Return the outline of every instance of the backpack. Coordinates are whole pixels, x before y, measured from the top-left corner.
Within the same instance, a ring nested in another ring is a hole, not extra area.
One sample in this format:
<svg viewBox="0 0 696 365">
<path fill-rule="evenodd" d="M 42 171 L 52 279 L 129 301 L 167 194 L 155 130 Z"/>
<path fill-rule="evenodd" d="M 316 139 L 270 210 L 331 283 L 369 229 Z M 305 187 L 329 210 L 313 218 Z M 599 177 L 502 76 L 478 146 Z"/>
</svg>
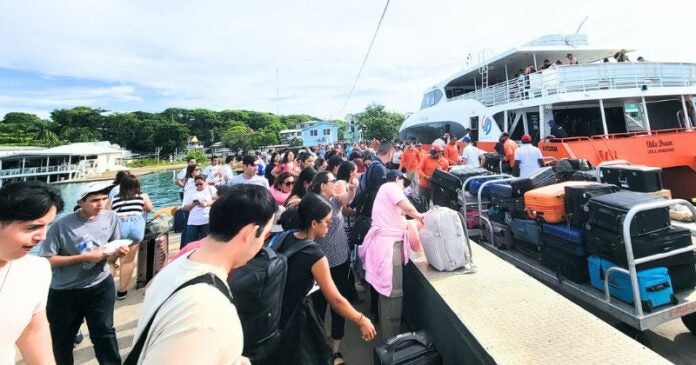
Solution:
<svg viewBox="0 0 696 365">
<path fill-rule="evenodd" d="M 426 213 L 423 221 L 424 225 L 420 232 L 420 236 L 424 252 L 428 263 L 434 268 L 439 271 L 452 271 L 464 267 L 464 272 L 473 272 L 471 249 L 467 234 L 465 232 L 466 222 L 461 213 L 448 208 L 436 206 Z"/>
<path fill-rule="evenodd" d="M 236 270 L 228 282 L 244 333 L 244 345 L 243 354 L 251 359 L 252 363 L 272 354 L 277 346 L 281 336 L 280 320 L 288 267 L 287 259 L 314 242 L 310 240 L 299 240 L 291 248 L 277 252 L 269 247 L 262 248 L 258 254 L 244 266 Z M 274 245 L 276 249 L 281 248 L 288 236 L 295 232 L 284 232 L 277 240 Z"/>
</svg>

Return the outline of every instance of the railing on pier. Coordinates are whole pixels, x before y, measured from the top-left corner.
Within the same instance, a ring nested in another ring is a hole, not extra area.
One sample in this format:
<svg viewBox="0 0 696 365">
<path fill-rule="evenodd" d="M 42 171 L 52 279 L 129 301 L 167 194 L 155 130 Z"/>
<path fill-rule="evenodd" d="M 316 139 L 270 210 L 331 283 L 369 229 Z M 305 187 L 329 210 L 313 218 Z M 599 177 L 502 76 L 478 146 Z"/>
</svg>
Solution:
<svg viewBox="0 0 696 365">
<path fill-rule="evenodd" d="M 488 107 L 553 95 L 575 92 L 663 87 L 685 87 L 696 86 L 696 64 L 668 63 L 597 63 L 595 64 L 561 65 L 461 95 L 447 100 L 473 99 Z"/>
<path fill-rule="evenodd" d="M 77 172 L 79 166 L 72 164 L 70 165 L 48 166 L 21 168 L 0 170 L 0 177 L 13 177 L 30 176 L 52 174 L 68 173 L 72 173 Z"/>
</svg>

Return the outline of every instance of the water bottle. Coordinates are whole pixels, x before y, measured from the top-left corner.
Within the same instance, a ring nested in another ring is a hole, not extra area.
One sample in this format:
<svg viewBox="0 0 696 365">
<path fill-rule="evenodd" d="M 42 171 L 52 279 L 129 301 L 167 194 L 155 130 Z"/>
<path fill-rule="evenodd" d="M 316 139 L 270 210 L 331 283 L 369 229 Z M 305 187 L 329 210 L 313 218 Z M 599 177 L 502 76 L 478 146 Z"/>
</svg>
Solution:
<svg viewBox="0 0 696 365">
<path fill-rule="evenodd" d="M 81 242 L 78 246 L 80 253 L 83 253 L 91 251 L 96 247 L 90 237 L 86 236 L 83 236 Z M 82 269 L 88 270 L 93 268 L 95 265 L 95 263 L 89 262 L 82 262 L 81 265 Z"/>
</svg>

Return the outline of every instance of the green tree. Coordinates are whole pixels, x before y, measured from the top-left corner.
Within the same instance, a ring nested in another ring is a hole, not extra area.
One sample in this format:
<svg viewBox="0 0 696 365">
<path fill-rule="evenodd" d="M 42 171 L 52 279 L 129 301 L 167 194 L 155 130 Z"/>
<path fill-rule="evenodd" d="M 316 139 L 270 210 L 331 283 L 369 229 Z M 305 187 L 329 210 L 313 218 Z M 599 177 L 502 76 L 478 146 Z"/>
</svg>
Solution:
<svg viewBox="0 0 696 365">
<path fill-rule="evenodd" d="M 302 139 L 295 137 L 288 141 L 289 146 L 296 147 L 298 147 L 303 146 L 303 142 Z"/>
<path fill-rule="evenodd" d="M 20 112 L 10 112 L 5 115 L 2 123 L 9 124 L 13 124 L 30 126 L 42 122 L 42 120 L 37 116 L 33 114 Z"/>
<path fill-rule="evenodd" d="M 274 130 L 263 129 L 253 132 L 249 137 L 249 147 L 252 149 L 259 149 L 257 148 L 278 144 L 279 142 L 278 134 Z"/>
<path fill-rule="evenodd" d="M 208 160 L 208 158 L 203 150 L 198 149 L 196 150 L 192 150 L 187 152 L 186 159 L 194 158 L 200 164 L 201 164 Z"/>
<path fill-rule="evenodd" d="M 248 150 L 250 147 L 250 135 L 254 132 L 249 127 L 245 126 L 236 126 L 231 128 L 224 132 L 222 139 L 223 144 L 229 148 L 236 150 L 237 149 Z"/>
<path fill-rule="evenodd" d="M 385 106 L 378 104 L 371 104 L 366 107 L 365 111 L 359 114 L 358 119 L 360 126 L 361 126 L 363 138 L 368 139 L 393 140 L 398 137 L 398 131 L 405 118 L 402 114 L 385 111 Z"/>
<path fill-rule="evenodd" d="M 96 141 L 102 139 L 102 134 L 105 128 L 105 117 L 101 114 L 106 110 L 100 109 L 95 109 L 88 107 L 82 106 L 69 109 L 58 109 L 51 112 L 51 118 L 53 121 L 52 129 L 60 138 L 72 142 L 81 142 Z"/>
<path fill-rule="evenodd" d="M 175 121 L 157 119 L 146 121 L 152 124 L 153 132 L 149 140 L 151 148 L 162 147 L 161 154 L 169 154 L 175 152 L 175 150 L 184 148 L 188 139 L 189 131 L 184 125 Z"/>
</svg>

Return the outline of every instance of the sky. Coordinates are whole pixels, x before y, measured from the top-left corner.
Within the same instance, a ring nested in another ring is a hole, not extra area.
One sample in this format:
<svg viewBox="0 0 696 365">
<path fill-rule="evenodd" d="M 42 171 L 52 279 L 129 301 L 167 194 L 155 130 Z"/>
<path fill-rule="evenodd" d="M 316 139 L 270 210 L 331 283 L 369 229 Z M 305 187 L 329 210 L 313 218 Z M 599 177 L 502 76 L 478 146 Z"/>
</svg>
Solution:
<svg viewBox="0 0 696 365">
<path fill-rule="evenodd" d="M 346 113 L 361 112 L 369 103 L 382 103 L 390 112 L 416 112 L 424 90 L 463 68 L 470 53 L 475 60 L 483 49 L 501 52 L 546 34 L 573 34 L 585 16 L 589 17 L 582 29 L 594 46 L 637 49 L 632 58 L 640 55 L 651 61 L 696 62 L 696 38 L 693 31 L 694 7 L 689 1 L 599 0 L 541 2 L 499 1 L 394 0 L 390 3 L 367 63 L 349 102 L 344 106 L 386 2 L 375 0 L 325 1 L 305 0 L 287 1 L 73 0 L 1 0 L 0 5 L 0 116 L 15 111 L 34 113 L 46 119 L 53 109 L 86 106 L 119 112 L 137 111 L 158 112 L 169 107 L 254 110 L 283 114 L 308 114 L 323 118 L 343 118 Z"/>
</svg>

